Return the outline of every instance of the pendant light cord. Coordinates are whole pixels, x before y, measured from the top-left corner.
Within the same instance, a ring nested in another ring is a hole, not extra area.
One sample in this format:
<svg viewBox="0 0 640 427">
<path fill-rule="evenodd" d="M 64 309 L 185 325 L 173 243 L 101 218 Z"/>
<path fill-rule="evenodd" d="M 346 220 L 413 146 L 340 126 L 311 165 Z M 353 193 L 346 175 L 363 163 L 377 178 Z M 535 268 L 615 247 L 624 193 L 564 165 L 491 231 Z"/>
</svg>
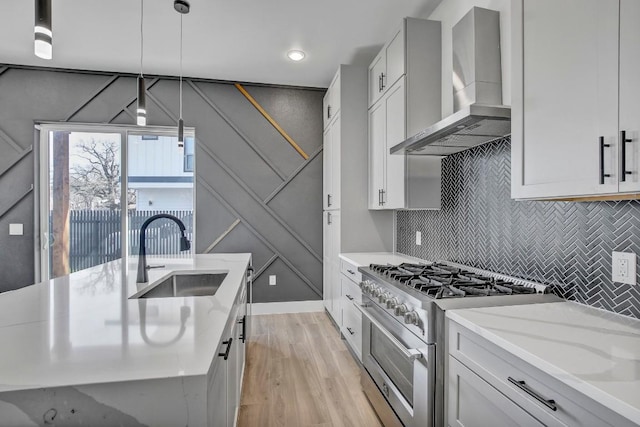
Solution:
<svg viewBox="0 0 640 427">
<path fill-rule="evenodd" d="M 141 8 L 141 15 L 140 24 L 140 76 L 143 76 L 143 46 L 144 42 L 143 29 L 143 16 L 144 0 L 140 0 Z"/>
<path fill-rule="evenodd" d="M 180 14 L 180 83 L 179 87 L 180 91 L 180 119 L 182 119 L 182 111 L 183 107 L 182 106 L 183 103 L 182 94 L 183 68 L 182 62 L 183 58 L 183 14 Z"/>
</svg>

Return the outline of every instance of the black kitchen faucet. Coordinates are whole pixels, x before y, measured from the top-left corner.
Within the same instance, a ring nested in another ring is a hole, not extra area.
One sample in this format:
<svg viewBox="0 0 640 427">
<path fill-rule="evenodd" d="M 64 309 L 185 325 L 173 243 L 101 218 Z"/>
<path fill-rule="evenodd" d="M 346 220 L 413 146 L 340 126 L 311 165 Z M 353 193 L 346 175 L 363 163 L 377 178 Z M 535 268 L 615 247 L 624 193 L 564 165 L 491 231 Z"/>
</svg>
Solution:
<svg viewBox="0 0 640 427">
<path fill-rule="evenodd" d="M 148 282 L 148 276 L 147 271 L 149 268 L 146 263 L 146 246 L 145 242 L 146 238 L 146 231 L 151 222 L 155 221 L 157 219 L 165 218 L 174 221 L 179 226 L 181 235 L 180 242 L 180 250 L 183 251 L 189 250 L 191 246 L 189 241 L 185 235 L 186 228 L 183 222 L 175 216 L 163 213 L 161 214 L 157 214 L 150 217 L 142 224 L 140 231 L 139 250 L 139 254 L 137 274 L 137 283 L 144 283 Z"/>
</svg>

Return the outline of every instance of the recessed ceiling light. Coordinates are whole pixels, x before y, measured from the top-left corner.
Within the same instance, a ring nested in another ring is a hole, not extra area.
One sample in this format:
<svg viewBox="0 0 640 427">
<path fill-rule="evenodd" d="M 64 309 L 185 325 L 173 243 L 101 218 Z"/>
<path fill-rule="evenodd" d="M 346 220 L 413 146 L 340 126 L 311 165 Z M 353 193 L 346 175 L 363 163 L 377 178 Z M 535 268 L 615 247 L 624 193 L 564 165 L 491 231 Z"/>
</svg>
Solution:
<svg viewBox="0 0 640 427">
<path fill-rule="evenodd" d="M 305 54 L 303 51 L 299 50 L 290 50 L 287 54 L 288 58 L 292 60 L 297 62 L 300 61 L 305 58 Z"/>
</svg>

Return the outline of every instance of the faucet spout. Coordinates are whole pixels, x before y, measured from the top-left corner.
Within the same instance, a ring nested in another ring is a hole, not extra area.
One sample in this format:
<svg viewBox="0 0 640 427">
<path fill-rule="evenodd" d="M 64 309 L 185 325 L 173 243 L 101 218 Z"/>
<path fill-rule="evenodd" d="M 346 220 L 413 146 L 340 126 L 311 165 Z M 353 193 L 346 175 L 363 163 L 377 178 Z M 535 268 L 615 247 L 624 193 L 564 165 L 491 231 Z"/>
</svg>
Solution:
<svg viewBox="0 0 640 427">
<path fill-rule="evenodd" d="M 158 219 L 164 218 L 172 220 L 178 225 L 181 234 L 180 241 L 180 251 L 185 251 L 190 249 L 191 245 L 185 234 L 186 228 L 183 222 L 175 216 L 163 213 L 161 214 L 157 214 L 150 217 L 143 223 L 140 230 L 139 250 L 139 254 L 136 283 L 144 283 L 148 282 L 148 276 L 147 272 L 148 268 L 146 261 L 146 232 L 149 225 L 154 221 Z"/>
</svg>

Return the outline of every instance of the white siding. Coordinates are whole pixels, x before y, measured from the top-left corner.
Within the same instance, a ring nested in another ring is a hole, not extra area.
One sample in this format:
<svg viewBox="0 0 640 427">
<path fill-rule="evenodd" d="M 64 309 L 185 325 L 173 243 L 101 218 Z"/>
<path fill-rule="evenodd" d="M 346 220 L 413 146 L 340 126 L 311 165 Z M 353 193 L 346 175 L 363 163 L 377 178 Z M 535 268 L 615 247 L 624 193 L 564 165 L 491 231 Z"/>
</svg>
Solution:
<svg viewBox="0 0 640 427">
<path fill-rule="evenodd" d="M 177 141 L 176 137 L 162 136 L 158 136 L 158 140 L 144 140 L 139 136 L 131 135 L 129 138 L 128 159 L 129 165 L 128 176 L 193 176 L 193 172 L 184 172 L 184 148 L 178 147 Z"/>
</svg>

